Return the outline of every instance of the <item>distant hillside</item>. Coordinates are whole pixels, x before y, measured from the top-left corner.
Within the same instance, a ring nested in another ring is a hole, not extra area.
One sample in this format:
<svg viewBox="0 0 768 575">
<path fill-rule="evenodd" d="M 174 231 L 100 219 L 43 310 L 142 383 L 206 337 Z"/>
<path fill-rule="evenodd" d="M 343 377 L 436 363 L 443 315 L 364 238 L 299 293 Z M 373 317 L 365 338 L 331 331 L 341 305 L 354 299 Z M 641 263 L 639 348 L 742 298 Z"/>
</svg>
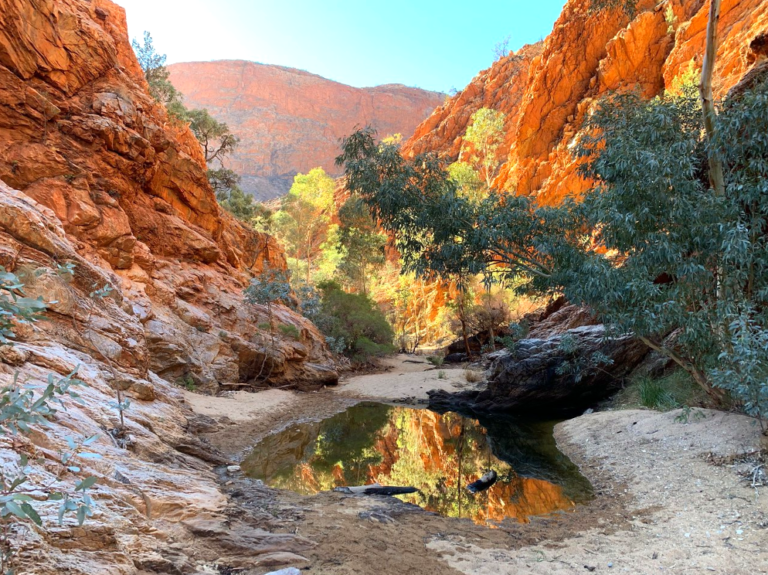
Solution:
<svg viewBox="0 0 768 575">
<path fill-rule="evenodd" d="M 207 108 L 214 117 L 228 123 L 231 129 L 241 140 L 240 147 L 226 165 L 243 175 L 243 188 L 263 201 L 287 193 L 295 174 L 320 166 L 333 175 L 340 175 L 333 162 L 339 150 L 339 139 L 351 133 L 356 126 L 373 125 L 382 137 L 400 132 L 406 139 L 412 135 L 417 125 L 430 115 L 433 110 L 444 102 L 444 94 L 393 84 L 361 89 L 341 84 L 301 70 L 244 61 L 184 62 L 169 66 L 172 82 L 184 95 L 185 104 L 192 108 Z"/>
</svg>

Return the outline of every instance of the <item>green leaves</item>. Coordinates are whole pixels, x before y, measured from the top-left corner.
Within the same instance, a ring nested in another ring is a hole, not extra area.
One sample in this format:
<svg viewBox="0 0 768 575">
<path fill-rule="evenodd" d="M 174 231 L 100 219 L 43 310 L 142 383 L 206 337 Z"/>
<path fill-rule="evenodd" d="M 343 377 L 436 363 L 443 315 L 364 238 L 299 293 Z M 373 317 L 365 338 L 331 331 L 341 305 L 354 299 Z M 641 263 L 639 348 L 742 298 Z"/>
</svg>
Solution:
<svg viewBox="0 0 768 575">
<path fill-rule="evenodd" d="M 206 163 L 210 163 L 216 160 L 220 161 L 234 150 L 239 143 L 239 139 L 231 133 L 226 123 L 220 122 L 213 118 L 206 109 L 195 109 L 186 111 L 185 120 L 189 121 L 189 126 L 202 146 Z"/>
<path fill-rule="evenodd" d="M 344 141 L 342 154 L 336 161 L 344 164 L 348 189 L 362 199 L 369 207 L 382 228 L 395 236 L 397 249 L 402 258 L 404 272 L 414 272 L 422 276 L 469 276 L 482 274 L 525 279 L 518 284 L 520 291 L 535 289 L 547 291 L 553 255 L 558 250 L 549 250 L 549 239 L 561 241 L 569 235 L 570 211 L 544 210 L 535 213 L 536 206 L 527 198 L 490 191 L 480 200 L 458 192 L 456 181 L 437 157 L 427 154 L 410 160 L 403 159 L 396 147 L 388 144 L 375 144 L 372 130 L 361 130 Z"/>
<path fill-rule="evenodd" d="M 20 507 L 22 512 L 37 525 L 40 526 L 42 525 L 42 521 L 40 517 L 33 507 L 27 502 L 23 502 Z"/>
<path fill-rule="evenodd" d="M 304 263 L 304 283 L 311 283 L 315 272 L 328 251 L 333 251 L 333 246 L 329 245 L 333 227 L 331 221 L 334 209 L 336 182 L 321 168 L 314 168 L 306 174 L 297 174 L 289 192 L 282 200 L 280 208 L 270 219 L 270 232 L 277 236 L 284 244 L 289 261 L 296 260 L 295 268 L 298 273 L 298 262 Z"/>
<path fill-rule="evenodd" d="M 273 268 L 265 262 L 262 272 L 257 276 L 251 279 L 250 285 L 245 289 L 244 293 L 246 302 L 253 304 L 269 305 L 280 302 L 285 303 L 288 301 L 291 292 L 290 283 L 289 284 L 290 277 L 288 272 L 277 268 Z"/>
<path fill-rule="evenodd" d="M 348 189 L 366 202 L 383 228 L 394 235 L 406 272 L 447 277 L 481 275 L 516 279 L 518 290 L 542 294 L 562 291 L 571 302 L 590 306 L 614 333 L 631 332 L 687 370 L 709 394 L 713 383 L 730 391 L 750 414 L 760 415 L 768 406 L 768 177 L 768 84 L 759 82 L 724 103 L 712 142 L 705 141 L 700 104 L 694 91 L 684 85 L 678 94 L 646 101 L 633 94 L 616 95 L 600 103 L 588 121 L 576 152 L 582 161 L 582 175 L 596 183 L 579 202 L 569 198 L 558 207 L 540 207 L 530 198 L 493 193 L 475 202 L 457 189 L 465 179 L 456 167 L 450 175 L 437 157 L 428 155 L 405 160 L 394 145 L 376 143 L 372 129 L 360 130 L 345 140 L 337 162 L 344 165 Z M 711 154 L 717 156 L 725 166 L 726 194 L 715 194 L 710 189 L 706 165 Z M 669 345 L 663 340 L 674 331 L 675 339 Z M 589 364 L 599 365 L 602 358 L 593 358 Z M 615 7 L 622 2 L 601 2 Z"/>
<path fill-rule="evenodd" d="M 45 310 L 46 305 L 42 298 L 28 298 L 23 295 L 23 282 L 13 273 L 6 271 L 4 267 L 0 266 L 0 345 L 10 345 L 15 335 L 13 329 L 14 323 L 29 323 L 37 321 Z"/>
<path fill-rule="evenodd" d="M 181 103 L 182 95 L 174 87 L 169 80 L 170 74 L 165 65 L 166 55 L 156 53 L 150 32 L 145 31 L 143 35 L 143 44 L 134 39 L 131 43 L 139 64 L 144 72 L 149 88 L 150 95 L 165 106 L 171 112 L 175 112 L 183 118 L 185 111 Z"/>
<path fill-rule="evenodd" d="M 372 271 L 385 263 L 385 248 L 387 240 L 386 235 L 381 233 L 372 218 L 368 207 L 360 198 L 352 196 L 343 204 L 338 213 L 339 224 L 338 247 L 342 257 L 338 265 L 338 269 L 360 293 L 367 294 L 368 278 Z"/>
<path fill-rule="evenodd" d="M 97 481 L 97 477 L 89 477 L 77 483 L 75 489 L 77 491 L 84 491 L 95 484 Z"/>
<path fill-rule="evenodd" d="M 314 318 L 315 323 L 327 337 L 328 345 L 337 352 L 343 353 L 357 361 L 366 361 L 371 357 L 391 352 L 394 333 L 385 316 L 372 300 L 364 294 L 345 293 L 337 282 L 322 282 L 318 287 L 322 293 L 321 306 L 321 313 Z"/>
</svg>

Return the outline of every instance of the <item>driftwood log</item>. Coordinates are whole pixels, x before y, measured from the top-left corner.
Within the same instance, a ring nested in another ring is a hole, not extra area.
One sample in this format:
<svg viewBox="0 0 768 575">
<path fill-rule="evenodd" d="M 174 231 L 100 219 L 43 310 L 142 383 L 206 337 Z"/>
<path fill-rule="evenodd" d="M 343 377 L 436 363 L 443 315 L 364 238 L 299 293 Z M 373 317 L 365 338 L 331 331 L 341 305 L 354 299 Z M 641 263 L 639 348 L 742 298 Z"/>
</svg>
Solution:
<svg viewBox="0 0 768 575">
<path fill-rule="evenodd" d="M 418 491 L 418 489 L 414 487 L 396 486 L 383 486 L 377 483 L 375 484 L 360 486 L 338 487 L 333 490 L 336 492 L 351 494 L 376 495 L 384 495 L 388 496 L 414 493 Z"/>
</svg>

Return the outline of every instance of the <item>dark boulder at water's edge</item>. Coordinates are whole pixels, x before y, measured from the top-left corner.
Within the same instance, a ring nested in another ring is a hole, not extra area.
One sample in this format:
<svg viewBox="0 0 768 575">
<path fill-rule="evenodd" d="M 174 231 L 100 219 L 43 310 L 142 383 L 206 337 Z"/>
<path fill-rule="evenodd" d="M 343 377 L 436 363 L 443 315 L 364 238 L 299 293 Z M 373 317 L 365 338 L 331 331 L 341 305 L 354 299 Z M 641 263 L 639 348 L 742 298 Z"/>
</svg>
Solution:
<svg viewBox="0 0 768 575">
<path fill-rule="evenodd" d="M 571 329 L 546 339 L 525 339 L 518 341 L 513 351 L 507 350 L 498 351 L 488 356 L 491 361 L 487 389 L 480 391 L 466 391 L 454 394 L 439 390 L 429 392 L 429 407 L 439 412 L 469 409 L 476 412 L 509 412 L 548 417 L 559 417 L 579 413 L 620 389 L 625 378 L 646 356 L 648 348 L 633 336 L 608 337 L 603 325 L 589 325 Z"/>
</svg>

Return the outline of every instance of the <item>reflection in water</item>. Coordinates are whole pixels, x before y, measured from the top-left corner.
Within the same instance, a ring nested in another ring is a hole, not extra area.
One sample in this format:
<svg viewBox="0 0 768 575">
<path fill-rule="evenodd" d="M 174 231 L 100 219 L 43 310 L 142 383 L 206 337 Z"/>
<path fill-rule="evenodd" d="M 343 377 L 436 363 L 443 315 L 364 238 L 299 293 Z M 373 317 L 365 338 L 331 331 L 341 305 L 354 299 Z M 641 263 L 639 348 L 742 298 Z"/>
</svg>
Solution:
<svg viewBox="0 0 768 575">
<path fill-rule="evenodd" d="M 591 497 L 591 488 L 572 463 L 557 450 L 552 434 L 553 423 L 529 423 L 498 416 L 480 421 L 466 418 L 454 413 L 438 414 L 431 411 L 364 402 L 321 422 L 300 424 L 264 439 L 244 461 L 243 466 L 249 476 L 261 479 L 271 486 L 307 494 L 342 486 L 378 483 L 385 485 L 414 486 L 421 492 L 401 498 L 446 516 L 470 518 L 479 523 L 495 522 L 512 517 L 525 522 L 528 517 L 568 509 Z M 465 487 L 489 469 L 495 469 L 500 479 L 489 490 L 473 495 Z"/>
</svg>

